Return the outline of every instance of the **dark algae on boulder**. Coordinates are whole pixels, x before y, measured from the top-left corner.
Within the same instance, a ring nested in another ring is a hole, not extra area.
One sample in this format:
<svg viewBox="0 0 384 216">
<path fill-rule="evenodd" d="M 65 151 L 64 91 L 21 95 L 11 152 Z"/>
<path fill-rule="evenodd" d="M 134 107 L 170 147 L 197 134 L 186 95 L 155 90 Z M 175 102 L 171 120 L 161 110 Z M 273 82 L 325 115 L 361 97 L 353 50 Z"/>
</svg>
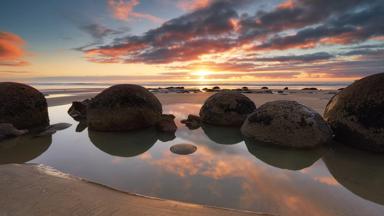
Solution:
<svg viewBox="0 0 384 216">
<path fill-rule="evenodd" d="M 332 138 L 332 130 L 318 113 L 307 107 L 294 101 L 288 101 L 283 100 L 265 103 L 254 112 L 248 116 L 241 129 L 242 134 L 247 138 L 279 146 L 299 148 L 312 148 L 329 142 Z"/>
<path fill-rule="evenodd" d="M 335 132 L 336 139 L 340 142 L 360 148 L 377 152 L 384 152 L 384 73 L 373 75 L 357 81 L 341 91 L 330 100 L 326 107 L 324 115 L 325 119 L 331 126 Z"/>
<path fill-rule="evenodd" d="M 24 84 L 8 82 L 0 82 L 0 123 L 8 123 L 14 126 L 18 129 L 28 129 L 38 127 L 46 127 L 49 123 L 47 104 L 46 100 L 43 94 L 34 88 L 30 86 Z"/>
<path fill-rule="evenodd" d="M 225 92 L 221 92 L 213 95 L 208 98 L 205 102 L 200 111 L 200 117 L 202 122 L 213 125 L 222 126 L 227 126 L 238 127 L 242 125 L 248 114 L 252 113 L 256 108 L 254 102 L 244 95 L 239 93 Z"/>
<path fill-rule="evenodd" d="M 105 90 L 92 99 L 88 106 L 87 113 L 87 120 L 88 126 L 91 130 L 104 131 L 127 131 L 146 128 L 155 125 L 160 119 L 162 112 L 162 106 L 159 100 L 145 88 L 137 85 L 125 84 L 113 86 Z"/>
</svg>

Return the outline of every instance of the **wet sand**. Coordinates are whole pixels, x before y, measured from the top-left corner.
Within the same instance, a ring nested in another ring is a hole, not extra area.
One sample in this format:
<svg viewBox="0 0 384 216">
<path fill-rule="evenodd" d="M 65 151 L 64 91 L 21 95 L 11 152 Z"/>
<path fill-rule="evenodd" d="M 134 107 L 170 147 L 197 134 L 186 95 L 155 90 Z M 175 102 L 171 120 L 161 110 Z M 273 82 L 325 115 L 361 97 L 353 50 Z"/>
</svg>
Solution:
<svg viewBox="0 0 384 216">
<path fill-rule="evenodd" d="M 296 90 L 294 91 L 290 91 L 286 94 L 263 94 L 249 93 L 244 95 L 250 98 L 255 102 L 257 107 L 258 107 L 267 102 L 277 100 L 293 100 L 303 104 L 313 109 L 321 114 L 323 114 L 326 105 L 330 99 L 334 94 L 331 93 L 335 91 L 304 91 Z M 202 105 L 206 99 L 214 93 L 207 93 L 203 92 L 201 93 L 189 93 L 185 94 L 179 93 L 157 93 L 155 94 L 163 104 L 188 103 L 200 104 Z M 47 100 L 49 106 L 55 106 L 67 104 L 73 101 L 80 101 L 89 98 L 94 97 L 97 93 L 92 92 L 90 93 L 83 92 L 76 94 L 62 97 L 48 98 Z"/>
<path fill-rule="evenodd" d="M 266 214 L 218 208 L 159 199 L 141 196 L 122 192 L 94 183 L 79 179 L 42 165 L 27 165 L 9 164 L 0 166 L 0 189 L 1 193 L 0 206 L 0 215 L 104 215 L 146 215 L 171 216 L 175 215 L 182 216 L 200 215 L 221 216 L 266 215 Z"/>
</svg>

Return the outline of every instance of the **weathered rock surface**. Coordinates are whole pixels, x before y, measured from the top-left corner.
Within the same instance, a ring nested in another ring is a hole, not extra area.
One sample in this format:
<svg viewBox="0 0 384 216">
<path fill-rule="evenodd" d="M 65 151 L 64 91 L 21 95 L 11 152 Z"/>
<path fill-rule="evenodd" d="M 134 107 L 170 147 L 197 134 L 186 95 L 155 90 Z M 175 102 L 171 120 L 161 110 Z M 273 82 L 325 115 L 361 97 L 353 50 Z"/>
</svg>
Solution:
<svg viewBox="0 0 384 216">
<path fill-rule="evenodd" d="M 22 135 L 28 133 L 28 130 L 19 130 L 12 125 L 13 124 L 5 123 L 0 123 L 0 141 L 2 141 L 4 139 L 11 137 L 21 136 Z"/>
<path fill-rule="evenodd" d="M 102 131 L 127 131 L 145 128 L 155 125 L 159 120 L 162 113 L 162 106 L 159 100 L 154 95 L 144 88 L 137 85 L 123 84 L 113 86 L 105 90 L 92 99 L 88 106 L 87 113 L 87 120 L 88 126 L 91 130 Z"/>
<path fill-rule="evenodd" d="M 299 148 L 311 148 L 329 142 L 332 138 L 332 130 L 318 113 L 309 108 L 294 101 L 286 101 L 277 101 L 269 102 L 261 106 L 254 112 L 248 116 L 241 129 L 242 134 L 246 137 L 259 141 L 274 145 Z"/>
<path fill-rule="evenodd" d="M 7 82 L 0 82 L 0 123 L 9 123 L 19 129 L 28 129 L 36 127 L 43 127 L 49 125 L 49 120 L 47 107 L 47 103 L 44 95 L 34 88 L 30 86 L 24 84 Z"/>
<path fill-rule="evenodd" d="M 72 105 L 68 111 L 68 113 L 71 117 L 77 121 L 85 120 L 87 115 L 87 108 L 91 100 L 89 99 L 87 99 L 83 101 L 76 101 L 72 102 Z"/>
<path fill-rule="evenodd" d="M 214 125 L 221 126 L 241 126 L 248 114 L 252 113 L 256 108 L 255 104 L 249 98 L 242 94 L 238 93 L 226 93 L 222 92 L 213 95 L 206 100 L 200 111 L 200 117 L 203 122 Z"/>
<path fill-rule="evenodd" d="M 349 145 L 355 146 L 360 148 L 377 152 L 384 152 L 384 73 L 381 73 L 361 79 L 344 89 L 332 98 L 327 105 L 324 113 L 324 117 L 331 126 L 335 132 L 336 138 L 339 141 Z"/>
<path fill-rule="evenodd" d="M 190 130 L 194 130 L 200 128 L 201 124 L 201 120 L 200 117 L 195 115 L 189 114 L 187 118 L 188 119 L 185 119 L 181 120 L 181 123 L 186 125 Z"/>
<path fill-rule="evenodd" d="M 168 133 L 174 133 L 177 131 L 177 127 L 174 121 L 175 117 L 174 115 L 168 114 L 163 114 L 162 116 L 161 114 L 160 120 L 156 123 L 156 127 L 158 131 Z"/>
<path fill-rule="evenodd" d="M 194 153 L 197 149 L 197 147 L 191 144 L 178 144 L 171 146 L 170 150 L 172 150 L 170 151 L 176 154 L 184 155 L 188 155 Z"/>
</svg>

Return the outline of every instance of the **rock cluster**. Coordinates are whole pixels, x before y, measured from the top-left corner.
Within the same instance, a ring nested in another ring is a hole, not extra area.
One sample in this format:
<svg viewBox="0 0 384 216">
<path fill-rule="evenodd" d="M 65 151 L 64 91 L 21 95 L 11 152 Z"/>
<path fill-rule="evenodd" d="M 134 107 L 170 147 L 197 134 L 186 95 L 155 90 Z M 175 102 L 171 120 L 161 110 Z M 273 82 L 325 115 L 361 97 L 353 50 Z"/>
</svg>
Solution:
<svg viewBox="0 0 384 216">
<path fill-rule="evenodd" d="M 77 121 L 81 121 L 86 120 L 87 116 L 87 109 L 89 104 L 91 100 L 87 99 L 83 101 L 76 101 L 72 102 L 72 105 L 68 111 L 68 113 L 73 119 Z"/>
<path fill-rule="evenodd" d="M 177 126 L 174 121 L 175 117 L 174 115 L 168 114 L 163 114 L 162 116 L 161 114 L 160 120 L 156 123 L 156 127 L 158 131 L 168 133 L 175 133 L 177 129 Z"/>
<path fill-rule="evenodd" d="M 213 95 L 207 99 L 201 109 L 199 114 L 202 122 L 209 124 L 220 126 L 231 126 L 238 127 L 242 125 L 248 114 L 252 113 L 256 108 L 254 102 L 244 95 L 239 93 L 225 92 L 221 92 Z"/>
<path fill-rule="evenodd" d="M 364 78 L 354 83 L 341 91 L 331 99 L 326 107 L 324 115 L 325 119 L 331 126 L 335 132 L 336 140 L 359 148 L 379 152 L 384 152 L 384 73 L 381 73 Z"/>
<path fill-rule="evenodd" d="M 253 139 L 266 143 L 281 146 L 300 148 L 309 148 L 318 146 L 326 143 L 332 139 L 332 131 L 330 128 L 320 115 L 311 109 L 294 101 L 273 101 L 265 104 L 258 108 L 256 111 L 249 115 L 247 119 L 242 126 L 241 131 L 244 136 Z"/>
<path fill-rule="evenodd" d="M 46 127 L 49 123 L 49 119 L 48 114 L 47 103 L 44 95 L 34 88 L 30 86 L 24 84 L 8 82 L 0 82 L 0 123 L 7 123 L 11 124 L 18 129 L 28 129 L 38 127 Z"/>
</svg>

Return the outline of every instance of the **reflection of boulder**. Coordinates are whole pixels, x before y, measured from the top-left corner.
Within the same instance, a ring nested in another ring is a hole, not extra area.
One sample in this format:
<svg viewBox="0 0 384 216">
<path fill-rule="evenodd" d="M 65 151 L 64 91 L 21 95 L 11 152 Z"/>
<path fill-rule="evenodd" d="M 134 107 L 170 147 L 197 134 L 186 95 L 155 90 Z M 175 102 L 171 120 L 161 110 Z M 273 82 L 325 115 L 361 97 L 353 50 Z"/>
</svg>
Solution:
<svg viewBox="0 0 384 216">
<path fill-rule="evenodd" d="M 213 141 L 220 144 L 224 144 L 228 145 L 240 143 L 243 139 L 239 128 L 225 127 L 215 126 L 206 124 L 202 124 L 201 126 L 205 134 Z"/>
<path fill-rule="evenodd" d="M 333 149 L 324 155 L 323 159 L 328 168 L 328 169 L 335 179 L 346 188 L 355 194 L 365 199 L 384 205 L 384 192 L 383 188 L 384 176 L 384 159 L 383 155 L 367 152 L 341 145 L 335 145 Z"/>
<path fill-rule="evenodd" d="M 91 141 L 96 147 L 105 152 L 111 155 L 123 157 L 133 157 L 141 154 L 145 152 L 151 148 L 155 144 L 157 140 L 157 131 L 152 127 L 147 129 L 122 133 L 102 132 L 98 132 L 90 130 L 88 132 L 89 137 Z"/>
<path fill-rule="evenodd" d="M 263 143 L 254 141 L 253 140 L 245 139 L 245 141 L 248 151 L 253 155 L 264 162 L 275 167 L 283 169 L 296 170 L 300 170 L 308 167 L 315 163 L 322 155 L 326 152 L 327 148 L 323 147 L 312 149 L 290 149 L 267 145 Z"/>
<path fill-rule="evenodd" d="M 6 140 L 0 143 L 0 164 L 15 163 L 23 163 L 32 160 L 40 155 L 48 149 L 52 141 L 52 136 L 37 137 L 25 136 L 15 138 Z"/>
</svg>

